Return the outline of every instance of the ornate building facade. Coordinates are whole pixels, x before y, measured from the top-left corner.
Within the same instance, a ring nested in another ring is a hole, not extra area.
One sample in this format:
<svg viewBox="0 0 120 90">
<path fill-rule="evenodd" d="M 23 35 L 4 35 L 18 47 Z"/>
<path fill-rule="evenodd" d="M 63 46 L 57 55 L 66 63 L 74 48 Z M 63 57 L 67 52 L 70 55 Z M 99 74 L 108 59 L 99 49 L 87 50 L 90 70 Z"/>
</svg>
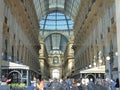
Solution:
<svg viewBox="0 0 120 90">
<path fill-rule="evenodd" d="M 21 82 L 27 82 L 28 85 L 29 83 L 29 81 L 33 79 L 31 78 L 35 75 L 40 74 L 39 71 L 40 67 L 38 59 L 39 53 L 38 53 L 40 46 L 38 38 L 39 32 L 39 25 L 37 21 L 37 16 L 35 12 L 34 5 L 32 1 L 32 0 L 27 1 L 21 0 L 10 0 L 12 1 L 6 0 L 1 0 L 0 3 L 1 8 L 0 9 L 0 35 L 1 33 L 0 40 L 0 51 L 1 55 L 0 60 L 0 76 L 4 76 L 3 75 L 8 78 L 12 78 L 12 81 L 15 82 L 21 80 L 23 81 Z M 37 65 L 38 67 L 35 66 Z M 15 75 L 12 74 L 14 73 Z M 17 79 L 18 78 L 20 79 Z"/>
<path fill-rule="evenodd" d="M 104 68 L 106 73 L 104 76 L 106 77 L 115 79 L 119 77 L 118 74 L 118 57 L 116 53 L 118 53 L 117 39 L 118 39 L 117 33 L 118 31 L 116 27 L 116 22 L 117 19 L 116 14 L 117 16 L 116 11 L 117 7 L 115 2 L 118 0 L 90 0 L 92 1 L 86 0 L 86 2 L 85 2 L 82 0 L 81 0 L 81 4 L 82 4 L 80 8 L 79 13 L 76 19 L 74 28 L 75 30 L 75 37 L 76 35 L 74 42 L 75 40 L 74 46 L 76 63 L 75 68 L 79 68 L 77 69 L 84 72 L 86 70 L 91 70 L 90 68 L 105 66 L 105 68 Z M 94 72 L 87 71 L 89 72 L 85 72 L 85 74 L 97 73 L 99 73 L 95 75 L 98 77 L 100 77 L 100 72 L 102 76 L 102 71 L 97 72 L 93 71 Z M 108 62 L 106 59 L 107 56 L 110 56 L 110 60 Z M 82 65 L 79 65 L 80 63 Z M 79 61 L 79 64 L 78 63 Z"/>
<path fill-rule="evenodd" d="M 61 78 L 65 78 L 69 76 L 73 78 L 87 77 L 95 79 L 98 78 L 103 78 L 101 79 L 108 78 L 115 79 L 120 78 L 120 43 L 119 39 L 120 33 L 119 27 L 120 29 L 120 0 L 54 0 L 0 0 L 0 76 L 4 75 L 9 78 L 13 78 L 13 82 L 23 82 L 27 81 L 28 86 L 33 77 L 41 74 L 43 79 L 56 78 L 60 79 Z M 16 76 L 14 77 L 13 72 Z"/>
</svg>

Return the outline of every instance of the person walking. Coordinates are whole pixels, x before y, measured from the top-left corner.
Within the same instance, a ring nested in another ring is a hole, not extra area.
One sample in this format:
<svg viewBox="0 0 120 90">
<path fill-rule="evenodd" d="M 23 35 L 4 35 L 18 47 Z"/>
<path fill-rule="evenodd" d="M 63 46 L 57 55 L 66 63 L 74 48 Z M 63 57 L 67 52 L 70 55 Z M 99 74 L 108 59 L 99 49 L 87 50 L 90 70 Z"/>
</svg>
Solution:
<svg viewBox="0 0 120 90">
<path fill-rule="evenodd" d="M 67 76 L 66 85 L 67 90 L 70 90 L 71 82 L 70 78 L 68 77 Z"/>
<path fill-rule="evenodd" d="M 37 90 L 44 90 L 44 80 L 41 79 L 41 76 L 39 76 L 37 84 L 36 88 L 37 86 Z"/>
<path fill-rule="evenodd" d="M 115 81 L 111 79 L 111 83 L 110 84 L 111 90 L 115 90 L 116 81 L 115 83 Z"/>
<path fill-rule="evenodd" d="M 116 90 L 119 90 L 119 79 L 117 77 L 116 81 L 116 85 L 115 86 Z"/>
</svg>

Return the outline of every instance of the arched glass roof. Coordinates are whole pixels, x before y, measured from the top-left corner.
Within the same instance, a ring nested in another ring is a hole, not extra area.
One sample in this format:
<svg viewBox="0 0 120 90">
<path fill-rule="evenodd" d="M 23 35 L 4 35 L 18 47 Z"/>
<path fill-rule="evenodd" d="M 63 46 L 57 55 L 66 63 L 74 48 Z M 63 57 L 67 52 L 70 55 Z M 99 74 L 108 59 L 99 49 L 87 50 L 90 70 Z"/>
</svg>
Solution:
<svg viewBox="0 0 120 90">
<path fill-rule="evenodd" d="M 38 18 L 38 20 L 41 20 L 42 17 L 46 15 L 46 14 L 55 10 L 59 10 L 63 12 L 67 15 L 69 15 L 74 21 L 78 13 L 79 8 L 81 1 L 82 0 L 33 0 L 37 14 Z"/>
<path fill-rule="evenodd" d="M 45 40 L 45 43 L 47 51 L 49 54 L 58 54 L 59 51 L 59 54 L 65 51 L 68 41 L 68 39 L 63 35 L 58 33 L 54 33 L 49 35 L 48 35 Z"/>
<path fill-rule="evenodd" d="M 60 12 L 57 11 L 47 14 L 45 17 L 44 16 L 42 20 L 40 20 L 40 29 L 43 30 L 73 30 L 73 21 L 69 18 L 71 17 L 64 15 L 66 14 L 64 14 Z"/>
</svg>

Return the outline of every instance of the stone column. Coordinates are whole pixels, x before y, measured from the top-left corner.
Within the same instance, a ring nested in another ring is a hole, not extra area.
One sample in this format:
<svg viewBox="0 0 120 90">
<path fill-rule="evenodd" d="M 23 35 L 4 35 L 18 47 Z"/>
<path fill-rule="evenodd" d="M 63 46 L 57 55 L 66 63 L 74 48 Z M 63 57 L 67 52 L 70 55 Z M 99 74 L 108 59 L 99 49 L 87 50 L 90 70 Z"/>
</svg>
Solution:
<svg viewBox="0 0 120 90">
<path fill-rule="evenodd" d="M 42 76 L 44 79 L 44 73 L 45 75 L 44 68 L 44 63 L 45 57 L 44 52 L 45 54 L 44 50 L 45 52 L 44 48 L 45 46 L 44 42 L 40 41 L 42 42 L 40 42 L 41 48 L 39 52 L 40 56 L 39 57 L 40 67 Z"/>
<path fill-rule="evenodd" d="M 116 28 L 117 36 L 117 40 L 118 54 L 118 69 L 119 81 L 120 83 L 120 0 L 115 0 L 116 12 Z"/>
<path fill-rule="evenodd" d="M 44 76 L 45 72 L 44 74 L 44 59 L 40 58 L 39 62 L 40 60 L 40 67 L 42 76 L 44 79 L 45 74 Z"/>
<path fill-rule="evenodd" d="M 68 69 L 70 76 L 72 73 L 72 68 L 74 65 L 74 50 L 73 52 L 72 47 L 73 43 L 71 42 L 69 42 L 68 45 L 68 57 L 67 55 L 68 61 Z"/>
<path fill-rule="evenodd" d="M 1 71 L 2 59 L 2 44 L 3 32 L 3 28 L 4 16 L 4 0 L 0 0 L 0 78 L 1 76 Z"/>
<path fill-rule="evenodd" d="M 75 65 L 73 63 L 74 59 L 69 59 L 68 62 L 68 68 L 70 75 L 72 72 L 72 67 Z"/>
</svg>

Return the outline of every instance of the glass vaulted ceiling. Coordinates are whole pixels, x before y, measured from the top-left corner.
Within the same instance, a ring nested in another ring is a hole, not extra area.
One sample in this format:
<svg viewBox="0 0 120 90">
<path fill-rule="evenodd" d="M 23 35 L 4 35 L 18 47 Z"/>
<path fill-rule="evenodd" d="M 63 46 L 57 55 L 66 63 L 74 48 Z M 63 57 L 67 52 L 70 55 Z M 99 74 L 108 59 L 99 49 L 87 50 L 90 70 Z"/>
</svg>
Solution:
<svg viewBox="0 0 120 90">
<path fill-rule="evenodd" d="M 46 37 L 45 42 L 48 53 L 59 51 L 64 53 L 64 52 L 66 48 L 67 42 L 68 44 L 68 39 L 66 37 L 72 34 L 71 32 L 73 32 L 73 23 L 75 19 L 78 14 L 79 7 L 80 3 L 81 0 L 33 0 L 37 14 L 38 20 L 39 21 L 41 20 L 40 24 L 40 28 L 45 30 L 40 30 L 40 31 L 42 35 L 47 35 L 45 34 L 49 33 L 47 39 Z M 56 18 L 56 17 L 61 19 L 65 19 L 63 21 L 65 22 L 62 22 L 58 19 L 54 20 L 51 18 Z M 57 33 L 51 34 L 53 30 L 57 30 L 58 32 L 54 31 Z M 65 36 L 59 33 L 61 31 L 64 35 L 65 33 Z M 69 16 L 73 21 L 72 23 L 69 18 Z M 65 13 L 64 14 L 60 13 L 61 12 Z M 59 13 L 57 12 L 58 10 L 60 12 Z M 51 21 L 50 23 L 50 19 L 52 19 Z M 59 28 L 60 26 L 61 24 L 61 28 Z M 64 26 L 62 29 L 63 24 Z M 47 30 L 50 29 L 52 30 Z M 67 33 L 65 32 L 68 31 Z M 62 30 L 59 30 L 60 29 Z M 65 29 L 67 30 L 64 30 Z"/>
<path fill-rule="evenodd" d="M 70 33 L 68 32 L 73 32 L 73 22 L 69 17 L 62 13 L 57 11 L 53 11 L 55 12 L 52 12 L 47 15 L 41 20 L 40 21 L 40 30 L 42 30 L 45 34 L 45 32 L 54 31 L 59 31 L 59 32 L 61 31 L 62 33 L 66 32 Z M 66 38 L 67 37 L 61 34 L 56 32 L 57 33 L 53 33 L 47 36 L 46 40 L 45 38 L 45 43 L 47 51 L 49 54 L 53 54 L 58 53 L 56 54 L 60 53 L 59 54 L 62 52 L 63 53 L 65 52 L 68 41 L 68 39 Z"/>
<path fill-rule="evenodd" d="M 73 21 L 67 16 L 62 13 L 55 11 L 57 12 L 53 12 L 47 15 L 41 20 L 40 21 L 40 29 L 43 30 L 73 30 Z"/>
<path fill-rule="evenodd" d="M 54 33 L 47 36 L 49 37 L 46 37 L 45 42 L 46 48 L 48 53 L 51 54 L 59 54 L 65 52 L 68 41 L 68 39 L 63 35 L 58 33 Z"/>
<path fill-rule="evenodd" d="M 37 14 L 39 20 L 41 20 L 42 16 L 43 17 L 49 13 L 55 10 L 57 10 L 63 12 L 74 20 L 78 12 L 80 3 L 81 0 L 33 0 Z"/>
</svg>

